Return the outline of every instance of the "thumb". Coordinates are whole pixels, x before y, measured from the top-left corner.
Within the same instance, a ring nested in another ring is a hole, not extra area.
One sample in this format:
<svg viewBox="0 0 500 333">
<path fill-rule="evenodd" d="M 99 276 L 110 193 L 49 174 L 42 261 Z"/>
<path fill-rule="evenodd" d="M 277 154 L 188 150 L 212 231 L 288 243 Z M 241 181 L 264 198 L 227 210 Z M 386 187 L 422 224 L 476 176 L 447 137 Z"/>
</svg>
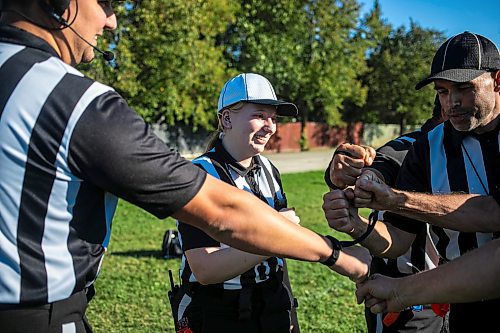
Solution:
<svg viewBox="0 0 500 333">
<path fill-rule="evenodd" d="M 370 281 L 367 281 L 363 283 L 357 283 L 357 288 L 355 292 L 357 303 L 358 304 L 362 304 L 365 299 L 366 298 L 370 296 L 369 289 L 370 291 Z"/>
<path fill-rule="evenodd" d="M 377 182 L 372 180 L 370 176 L 366 175 L 361 175 L 356 183 L 356 186 L 367 192 L 376 192 L 381 190 L 381 186 L 382 185 Z"/>
</svg>

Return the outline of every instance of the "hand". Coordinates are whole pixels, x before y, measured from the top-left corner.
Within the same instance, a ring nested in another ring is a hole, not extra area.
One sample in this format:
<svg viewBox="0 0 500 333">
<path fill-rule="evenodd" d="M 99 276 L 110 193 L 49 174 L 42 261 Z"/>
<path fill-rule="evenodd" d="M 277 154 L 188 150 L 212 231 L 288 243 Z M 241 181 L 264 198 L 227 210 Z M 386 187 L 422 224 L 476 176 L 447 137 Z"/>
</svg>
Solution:
<svg viewBox="0 0 500 333">
<path fill-rule="evenodd" d="M 398 197 L 395 191 L 379 179 L 376 175 L 367 170 L 356 182 L 354 193 L 354 206 L 359 208 L 362 207 L 366 207 L 378 210 L 394 210 L 397 206 L 397 201 Z"/>
<path fill-rule="evenodd" d="M 372 202 L 373 198 L 373 193 L 365 190 L 358 185 L 362 180 L 366 180 L 375 182 L 380 184 L 384 183 L 373 170 L 363 170 L 362 174 L 358 178 L 356 181 L 354 191 L 354 203 L 355 207 L 366 207 Z"/>
<path fill-rule="evenodd" d="M 322 207 L 326 218 L 330 227 L 340 232 L 346 233 L 353 237 L 358 237 L 366 231 L 367 223 L 359 217 L 357 208 L 350 204 L 348 200 L 353 196 L 351 188 L 344 191 L 340 190 L 333 190 L 325 194 L 323 198 L 323 205 Z"/>
<path fill-rule="evenodd" d="M 352 246 L 350 247 L 343 248 L 338 259 L 336 264 L 331 267 L 330 268 L 340 274 L 349 277 L 353 281 L 357 283 L 366 280 L 369 273 L 369 269 L 372 257 L 367 249 L 363 247 L 357 246 Z"/>
<path fill-rule="evenodd" d="M 393 312 L 397 312 L 401 311 L 407 307 L 401 300 L 399 296 L 398 291 L 402 282 L 402 278 L 392 278 L 378 274 L 375 274 L 367 280 L 357 284 L 356 296 L 358 304 L 365 302 L 365 306 L 369 308 L 372 313 Z"/>
<path fill-rule="evenodd" d="M 300 224 L 300 218 L 296 215 L 295 210 L 293 207 L 291 208 L 284 208 L 279 211 L 279 213 L 285 217 L 292 222 L 296 224 Z"/>
<path fill-rule="evenodd" d="M 355 184 L 357 178 L 362 172 L 363 167 L 371 165 L 376 154 L 375 150 L 368 146 L 362 146 L 345 143 L 338 147 L 330 165 L 329 172 L 332 183 L 339 188 L 344 188 Z M 348 156 L 337 152 L 344 152 L 350 156 Z"/>
</svg>

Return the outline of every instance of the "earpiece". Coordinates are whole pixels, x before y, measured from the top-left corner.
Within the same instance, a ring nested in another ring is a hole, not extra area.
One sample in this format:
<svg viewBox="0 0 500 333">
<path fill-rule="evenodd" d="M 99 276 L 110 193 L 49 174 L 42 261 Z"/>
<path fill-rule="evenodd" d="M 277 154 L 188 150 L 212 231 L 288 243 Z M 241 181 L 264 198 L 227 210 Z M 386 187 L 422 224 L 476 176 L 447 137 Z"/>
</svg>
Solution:
<svg viewBox="0 0 500 333">
<path fill-rule="evenodd" d="M 61 17 L 65 10 L 69 7 L 70 1 L 71 0 L 48 0 L 49 5 L 52 7 L 54 13 Z M 39 0 L 42 1 L 44 0 Z"/>
</svg>

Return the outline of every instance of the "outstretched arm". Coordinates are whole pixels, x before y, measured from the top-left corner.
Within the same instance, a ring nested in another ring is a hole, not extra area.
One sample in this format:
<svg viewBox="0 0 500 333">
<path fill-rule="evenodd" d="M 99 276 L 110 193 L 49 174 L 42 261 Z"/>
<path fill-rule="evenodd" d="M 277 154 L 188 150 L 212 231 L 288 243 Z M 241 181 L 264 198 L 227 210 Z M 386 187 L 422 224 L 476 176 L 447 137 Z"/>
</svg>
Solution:
<svg viewBox="0 0 500 333">
<path fill-rule="evenodd" d="M 230 279 L 243 273 L 268 258 L 268 256 L 257 255 L 241 251 L 234 248 L 204 247 L 185 251 L 185 255 L 189 263 L 191 269 L 198 282 L 203 285 L 219 283 Z"/>
<path fill-rule="evenodd" d="M 220 283 L 233 278 L 243 273 L 257 265 L 269 257 L 245 252 L 224 245 L 220 246 L 209 246 L 206 243 L 204 246 L 193 248 L 188 247 L 185 252 L 185 255 L 192 271 L 198 282 L 202 284 L 211 284 Z M 296 224 L 301 221 L 293 209 L 284 209 L 279 213 L 284 216 L 291 222 Z M 197 237 L 189 234 L 189 230 L 193 230 L 195 228 L 188 228 L 185 222 L 179 225 L 183 240 L 184 242 Z"/>
<path fill-rule="evenodd" d="M 207 176 L 206 180 L 198 193 L 182 208 L 172 215 L 176 218 L 201 229 L 215 239 L 244 251 L 267 256 L 271 255 L 309 261 L 326 261 L 332 253 L 332 245 L 330 241 L 310 230 L 291 223 L 284 217 L 252 195 L 217 180 L 211 176 Z M 337 261 L 331 268 L 341 274 L 348 276 L 354 280 L 359 280 L 364 278 L 368 272 L 369 259 L 360 252 L 352 253 L 342 252 Z"/>
<path fill-rule="evenodd" d="M 497 280 L 500 273 L 500 239 L 496 239 L 450 262 L 433 269 L 405 277 L 395 279 L 377 275 L 359 286 L 356 292 L 358 304 L 365 300 L 366 306 L 371 308 L 372 313 L 400 311 L 409 306 L 419 304 L 472 302 L 487 299 L 492 299 L 500 297 L 500 285 Z"/>
<path fill-rule="evenodd" d="M 440 227 L 465 232 L 495 232 L 500 231 L 500 206 L 492 196 L 488 196 L 473 194 L 431 194 L 396 190 L 391 188 L 384 184 L 380 183 L 360 177 L 357 182 L 356 186 L 361 190 L 373 193 L 373 197 L 370 203 L 363 203 L 360 205 L 381 210 L 387 210 L 403 216 L 431 224 Z M 355 203 L 360 206 L 356 200 L 355 198 Z"/>
</svg>

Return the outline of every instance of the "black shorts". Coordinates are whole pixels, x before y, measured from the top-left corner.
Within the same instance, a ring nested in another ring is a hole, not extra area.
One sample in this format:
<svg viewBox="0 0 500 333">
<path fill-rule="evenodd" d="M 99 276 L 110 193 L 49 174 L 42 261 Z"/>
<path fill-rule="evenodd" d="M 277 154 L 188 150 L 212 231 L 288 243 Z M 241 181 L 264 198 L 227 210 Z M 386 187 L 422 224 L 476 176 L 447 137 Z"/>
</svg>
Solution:
<svg viewBox="0 0 500 333">
<path fill-rule="evenodd" d="M 64 333 L 68 332 L 81 333 L 91 333 L 92 331 L 85 318 L 85 312 L 87 305 L 87 298 L 85 292 L 83 291 L 73 295 L 67 299 L 48 304 L 37 306 L 2 305 L 0 308 L 0 319 L 1 327 L 0 331 L 3 333 L 24 333 L 28 332 L 47 333 Z"/>
<path fill-rule="evenodd" d="M 198 286 L 189 290 L 183 288 L 175 297 L 173 313 L 177 320 L 177 328 L 180 333 L 188 327 L 194 333 L 209 333 L 213 332 L 224 333 L 290 333 L 291 311 L 294 301 L 286 287 L 281 284 L 276 287 L 266 287 L 254 288 L 244 291 L 215 289 L 209 286 Z M 246 302 L 241 299 L 247 298 L 251 303 Z"/>
</svg>

